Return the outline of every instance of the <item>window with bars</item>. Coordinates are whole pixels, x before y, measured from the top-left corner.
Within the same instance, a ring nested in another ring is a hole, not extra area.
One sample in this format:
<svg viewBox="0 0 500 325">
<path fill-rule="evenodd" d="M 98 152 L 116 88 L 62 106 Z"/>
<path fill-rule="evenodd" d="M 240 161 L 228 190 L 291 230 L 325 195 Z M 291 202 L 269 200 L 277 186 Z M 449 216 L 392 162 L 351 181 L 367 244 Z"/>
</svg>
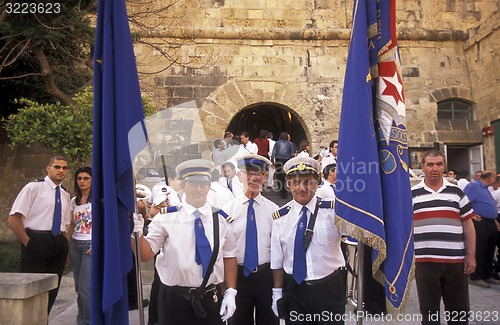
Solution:
<svg viewBox="0 0 500 325">
<path fill-rule="evenodd" d="M 464 120 L 473 121 L 473 107 L 472 103 L 464 100 L 458 99 L 448 99 L 438 103 L 438 109 L 437 116 L 439 120 Z"/>
</svg>

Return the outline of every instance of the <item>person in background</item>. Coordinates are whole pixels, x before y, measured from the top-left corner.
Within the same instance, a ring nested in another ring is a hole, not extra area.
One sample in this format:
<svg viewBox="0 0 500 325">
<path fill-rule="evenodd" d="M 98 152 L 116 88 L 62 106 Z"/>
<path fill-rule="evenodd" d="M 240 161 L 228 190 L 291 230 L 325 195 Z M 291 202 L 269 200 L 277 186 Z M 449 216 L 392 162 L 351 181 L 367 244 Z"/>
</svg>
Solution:
<svg viewBox="0 0 500 325">
<path fill-rule="evenodd" d="M 329 145 L 329 149 L 330 151 L 329 153 L 325 155 L 325 157 L 321 159 L 321 166 L 322 170 L 327 166 L 334 163 L 336 164 L 337 163 L 338 145 L 338 141 L 336 140 L 332 140 Z"/>
<path fill-rule="evenodd" d="M 243 193 L 243 183 L 242 185 L 237 176 L 236 168 L 233 163 L 227 162 L 222 165 L 222 169 L 224 176 L 219 178 L 219 184 L 227 188 L 232 192 L 235 197 Z"/>
<path fill-rule="evenodd" d="M 473 218 L 476 235 L 476 262 L 477 264 L 475 272 L 470 275 L 470 284 L 484 288 L 488 288 L 492 285 L 500 285 L 500 281 L 493 278 L 493 260 L 497 237 L 497 228 L 496 224 L 497 212 L 496 202 L 488 188 L 495 182 L 496 176 L 491 170 L 484 170 L 481 174 L 479 179 L 470 183 L 465 187 L 464 191 L 471 203 L 475 214 Z"/>
<path fill-rule="evenodd" d="M 269 159 L 269 152 L 270 150 L 269 141 L 267 138 L 267 131 L 263 129 L 263 130 L 260 131 L 260 135 L 259 138 L 255 139 L 254 143 L 257 145 L 258 149 L 257 154 Z"/>
<path fill-rule="evenodd" d="M 422 324 L 440 324 L 439 315 L 441 298 L 443 299 L 445 310 L 451 314 L 467 315 L 470 309 L 469 296 L 468 277 L 476 268 L 475 253 L 475 233 L 472 221 L 474 212 L 466 195 L 455 185 L 443 178 L 443 172 L 446 166 L 444 154 L 437 150 L 430 150 L 423 153 L 421 160 L 422 167 L 425 177 L 420 183 L 412 187 L 413 221 L 414 229 L 416 269 L 415 274 L 420 311 L 423 318 Z M 437 321 L 431 318 L 437 315 Z M 462 323 L 467 324 L 467 319 Z"/>
<path fill-rule="evenodd" d="M 448 172 L 447 180 L 453 184 L 457 185 L 458 181 L 457 180 L 457 171 L 453 169 L 450 169 Z"/>
<path fill-rule="evenodd" d="M 271 164 L 270 160 L 258 155 L 248 155 L 240 158 L 237 162 L 240 173 L 239 179 L 244 186 L 244 193 L 224 205 L 223 210 L 235 219 L 231 225 L 237 246 L 236 255 L 238 266 L 238 276 L 237 285 L 238 295 L 236 299 L 236 313 L 229 323 L 236 325 L 278 325 L 278 319 L 271 310 L 272 296 L 272 274 L 270 266 L 271 231 L 273 222 L 272 213 L 277 210 L 278 206 L 260 194 L 267 175 L 267 171 Z"/>
<path fill-rule="evenodd" d="M 495 182 L 493 185 L 493 190 L 492 195 L 496 201 L 497 209 L 496 228 L 497 226 L 497 243 L 496 241 L 497 252 L 494 270 L 492 277 L 497 280 L 500 280 L 500 274 L 499 276 L 500 268 L 500 174 L 497 174 L 496 177 Z"/>
<path fill-rule="evenodd" d="M 231 191 L 226 187 L 223 186 L 219 183 L 220 179 L 220 174 L 218 170 L 214 169 L 211 173 L 211 182 L 210 189 L 207 195 L 207 200 L 211 205 L 217 209 L 221 209 L 227 202 L 231 201 L 235 197 Z"/>
<path fill-rule="evenodd" d="M 469 171 L 465 169 L 460 169 L 457 173 L 457 184 L 459 188 L 463 191 L 465 187 L 469 184 Z"/>
<path fill-rule="evenodd" d="M 212 159 L 216 168 L 220 173 L 221 169 L 221 165 L 225 162 L 224 148 L 224 144 L 223 140 L 219 139 L 215 139 L 213 144 Z"/>
<path fill-rule="evenodd" d="M 92 249 L 91 245 L 92 235 L 92 208 L 91 199 L 92 169 L 89 167 L 83 167 L 78 169 L 75 173 L 74 183 L 75 197 L 71 199 L 70 204 L 71 223 L 69 228 L 68 235 L 71 251 L 70 249 L 75 289 L 77 296 L 77 303 L 78 311 L 76 319 L 78 325 L 90 325 L 91 294 L 90 290 L 91 282 L 91 255 Z"/>
<path fill-rule="evenodd" d="M 57 287 L 49 291 L 47 313 L 49 314 L 56 299 L 69 250 L 66 232 L 71 221 L 70 214 L 70 195 L 61 184 L 66 177 L 69 169 L 67 158 L 58 155 L 51 157 L 46 168 L 47 175 L 43 180 L 31 182 L 24 186 L 16 198 L 9 214 L 8 221 L 10 228 L 16 237 L 20 240 L 21 244 L 20 273 L 53 273 L 58 275 L 58 282 Z"/>
<path fill-rule="evenodd" d="M 483 171 L 479 170 L 475 172 L 475 179 L 478 180 L 481 178 L 481 173 L 482 175 Z"/>
<path fill-rule="evenodd" d="M 258 148 L 256 144 L 250 141 L 250 136 L 248 132 L 247 131 L 243 131 L 240 136 L 240 140 L 241 142 L 240 147 L 247 151 L 247 153 L 257 154 L 258 152 Z"/>
<path fill-rule="evenodd" d="M 275 167 L 275 171 L 278 182 L 279 190 L 282 198 L 284 199 L 288 196 L 287 190 L 285 184 L 285 173 L 283 169 L 284 164 L 290 159 L 295 156 L 295 152 L 293 146 L 289 140 L 289 134 L 283 131 L 280 135 L 279 140 L 275 143 L 271 157 L 271 161 L 272 161 Z"/>
<path fill-rule="evenodd" d="M 309 157 L 310 155 L 310 144 L 308 140 L 302 140 L 300 144 L 299 145 L 297 156 L 304 157 Z"/>
<path fill-rule="evenodd" d="M 336 170 L 336 164 L 327 165 L 323 171 L 323 176 L 324 180 L 322 185 L 318 189 L 316 195 L 320 198 L 329 200 L 334 201 L 336 197 L 335 192 Z"/>
<path fill-rule="evenodd" d="M 274 166 L 271 166 L 269 169 L 268 177 L 266 182 L 266 186 L 272 189 L 274 181 L 274 176 L 275 170 Z M 269 142 L 269 148 L 268 157 L 270 158 L 272 154 L 274 146 L 276 142 L 276 141 L 273 140 L 273 136 L 272 132 L 267 132 L 267 134 L 266 136 Z"/>
</svg>

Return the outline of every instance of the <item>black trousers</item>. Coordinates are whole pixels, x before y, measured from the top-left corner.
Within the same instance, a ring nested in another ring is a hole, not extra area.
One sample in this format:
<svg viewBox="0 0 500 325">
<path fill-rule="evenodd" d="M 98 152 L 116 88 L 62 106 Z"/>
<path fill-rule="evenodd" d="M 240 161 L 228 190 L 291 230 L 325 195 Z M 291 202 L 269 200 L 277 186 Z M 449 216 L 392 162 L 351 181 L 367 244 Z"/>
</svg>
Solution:
<svg viewBox="0 0 500 325">
<path fill-rule="evenodd" d="M 222 299 L 222 295 L 220 285 L 217 285 L 217 298 L 214 300 L 214 292 L 209 292 L 203 296 L 203 305 L 207 313 L 205 317 L 201 319 L 197 319 L 191 306 L 190 295 L 187 287 L 166 286 L 161 282 L 158 295 L 158 324 L 163 325 L 223 325 L 220 314 L 219 315 Z"/>
<path fill-rule="evenodd" d="M 494 271 L 493 266 L 493 261 L 497 238 L 497 231 L 495 221 L 495 219 L 491 219 L 481 218 L 481 221 L 473 221 L 476 233 L 476 271 L 470 275 L 470 279 L 473 280 L 488 279 L 492 277 Z"/>
<path fill-rule="evenodd" d="M 158 298 L 159 290 L 161 283 L 161 281 L 157 271 L 156 266 L 154 268 L 154 275 L 150 293 L 150 303 L 148 313 L 149 318 L 148 319 L 148 323 L 150 324 L 154 324 L 158 323 Z M 156 254 L 154 258 L 154 264 L 155 266 L 156 264 L 156 259 L 159 254 Z"/>
<path fill-rule="evenodd" d="M 283 169 L 284 164 L 288 161 L 288 159 L 284 159 L 276 158 L 275 161 L 275 172 L 276 178 L 278 181 L 279 191 L 281 195 L 281 196 L 284 200 L 288 195 L 287 189 L 286 186 L 286 175 Z"/>
<path fill-rule="evenodd" d="M 439 325 L 440 302 L 443 298 L 444 308 L 446 311 L 453 312 L 450 316 L 456 315 L 457 321 L 449 321 L 448 324 L 468 324 L 467 317 L 463 318 L 469 311 L 469 290 L 468 277 L 463 274 L 464 263 L 437 263 L 421 262 L 416 264 L 416 269 L 415 274 L 420 311 L 423 318 L 422 324 L 427 325 Z"/>
<path fill-rule="evenodd" d="M 309 282 L 304 281 L 298 286 L 292 275 L 285 274 L 283 291 L 283 295 L 286 302 L 289 313 L 289 317 L 285 320 L 287 325 L 338 324 L 344 324 L 344 320 L 346 299 L 346 280 L 347 272 L 345 268 L 341 268 L 325 278 L 318 280 Z"/>
<path fill-rule="evenodd" d="M 38 231 L 27 229 L 25 230 L 30 239 L 26 248 L 22 243 L 21 246 L 20 272 L 27 273 L 52 273 L 58 275 L 58 287 L 49 291 L 48 304 L 48 312 L 49 314 L 58 294 L 59 288 L 68 254 L 68 242 L 66 237 L 62 233 L 54 237 L 50 231 Z"/>
<path fill-rule="evenodd" d="M 229 325 L 279 325 L 279 320 L 274 314 L 272 310 L 272 290 L 273 284 L 272 271 L 268 268 L 258 272 L 249 274 L 247 278 L 243 275 L 243 266 L 238 266 L 238 272 L 237 287 L 238 293 L 236 297 L 236 304 L 237 308 L 235 314 L 229 320 Z M 255 321 L 254 318 L 254 310 L 255 312 Z"/>
</svg>

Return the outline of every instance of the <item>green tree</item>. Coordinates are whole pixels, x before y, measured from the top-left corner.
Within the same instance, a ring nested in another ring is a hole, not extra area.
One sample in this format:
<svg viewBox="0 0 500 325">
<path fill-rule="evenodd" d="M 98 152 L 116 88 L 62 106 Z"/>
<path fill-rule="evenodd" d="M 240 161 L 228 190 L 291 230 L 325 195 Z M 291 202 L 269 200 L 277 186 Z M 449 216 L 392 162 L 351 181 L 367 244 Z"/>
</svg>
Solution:
<svg viewBox="0 0 500 325">
<path fill-rule="evenodd" d="M 82 92 L 76 94 L 73 99 L 76 104 L 70 105 L 64 105 L 60 102 L 52 104 L 41 104 L 29 99 L 23 98 L 15 101 L 22 106 L 16 114 L 12 114 L 7 118 L 2 119 L 12 146 L 23 145 L 29 146 L 36 141 L 53 152 L 62 154 L 68 157 L 71 167 L 76 168 L 80 167 L 91 157 L 92 149 L 92 128 L 93 94 L 92 87 L 88 87 Z M 143 96 L 143 104 L 146 116 L 153 114 L 157 111 L 149 98 Z"/>
</svg>

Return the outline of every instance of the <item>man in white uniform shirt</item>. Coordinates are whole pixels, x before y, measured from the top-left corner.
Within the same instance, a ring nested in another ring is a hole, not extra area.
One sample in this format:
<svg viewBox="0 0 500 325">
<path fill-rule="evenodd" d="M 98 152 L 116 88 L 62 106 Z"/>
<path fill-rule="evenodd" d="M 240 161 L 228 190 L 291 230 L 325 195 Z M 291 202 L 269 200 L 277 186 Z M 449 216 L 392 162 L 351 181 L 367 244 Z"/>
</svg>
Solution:
<svg viewBox="0 0 500 325">
<path fill-rule="evenodd" d="M 178 164 L 176 170 L 182 181 L 181 186 L 186 196 L 179 210 L 175 207 L 171 213 L 158 215 L 151 222 L 147 236 L 140 235 L 140 248 L 142 261 L 149 261 L 158 251 L 162 250 L 156 261 L 156 266 L 161 282 L 158 298 L 158 323 L 164 325 L 179 324 L 214 325 L 221 324 L 231 317 L 235 310 L 237 265 L 236 260 L 236 246 L 229 222 L 230 218 L 224 218 L 220 213 L 214 212 L 206 199 L 210 186 L 210 172 L 215 168 L 211 160 L 195 159 Z M 210 270 L 210 262 L 215 242 L 215 236 L 219 237 L 219 244 L 214 266 Z M 142 218 L 135 217 L 134 232 L 140 232 Z M 198 297 L 202 304 L 192 304 L 194 297 Z M 208 279 L 204 288 L 200 288 L 206 275 Z M 219 227 L 219 233 L 214 232 L 217 222 Z M 207 313 L 201 318 L 200 308 Z M 226 288 L 222 297 L 223 286 Z"/>
<path fill-rule="evenodd" d="M 276 219 L 273 224 L 271 244 L 271 268 L 273 272 L 274 285 L 273 292 L 273 311 L 286 320 L 286 324 L 344 324 L 342 319 L 345 312 L 346 294 L 346 275 L 345 262 L 340 246 L 341 236 L 334 224 L 334 211 L 331 202 L 320 202 L 315 193 L 320 181 L 319 169 L 321 165 L 311 157 L 296 157 L 288 160 L 284 167 L 287 185 L 291 191 L 293 199 L 272 216 Z"/>
<path fill-rule="evenodd" d="M 248 153 L 257 154 L 258 150 L 258 146 L 254 143 L 250 141 L 249 133 L 245 131 L 241 133 L 240 138 L 241 142 L 240 146 L 248 152 Z"/>
<path fill-rule="evenodd" d="M 48 312 L 49 314 L 58 294 L 60 283 L 68 255 L 68 241 L 66 237 L 66 232 L 70 222 L 70 195 L 61 185 L 67 174 L 69 168 L 67 158 L 60 156 L 53 156 L 46 167 L 47 175 L 42 181 L 28 183 L 21 191 L 14 202 L 7 220 L 12 231 L 21 242 L 21 249 L 20 272 L 27 273 L 54 273 L 58 275 L 58 287 L 49 291 L 48 304 Z"/>
<path fill-rule="evenodd" d="M 223 210 L 235 220 L 232 224 L 233 231 L 237 245 L 236 257 L 238 265 L 238 279 L 237 283 L 238 295 L 236 300 L 237 310 L 230 323 L 236 325 L 276 325 L 280 322 L 271 309 L 273 280 L 270 268 L 270 256 L 272 223 L 273 223 L 272 213 L 278 209 L 277 205 L 260 194 L 267 177 L 267 172 L 272 164 L 267 158 L 257 155 L 248 155 L 236 161 L 240 172 L 240 180 L 244 186 L 244 192 L 231 201 L 224 205 Z"/>
<path fill-rule="evenodd" d="M 323 157 L 320 162 L 321 162 L 321 171 L 323 171 L 325 167 L 329 165 L 335 163 L 336 165 L 337 161 L 338 147 L 338 141 L 336 140 L 332 140 L 329 145 L 329 148 L 330 152 Z"/>
<path fill-rule="evenodd" d="M 207 195 L 207 201 L 214 207 L 218 209 L 222 208 L 225 204 L 234 199 L 235 196 L 233 194 L 227 187 L 222 186 L 219 182 L 220 178 L 220 172 L 215 168 L 212 172 L 210 189 Z"/>
<path fill-rule="evenodd" d="M 335 193 L 336 171 L 336 164 L 334 163 L 329 165 L 324 168 L 323 173 L 324 180 L 322 184 L 317 191 L 316 195 L 320 198 L 329 200 L 334 201 L 336 197 Z"/>
<path fill-rule="evenodd" d="M 227 162 L 222 165 L 222 169 L 224 177 L 220 177 L 219 184 L 227 188 L 232 192 L 235 197 L 243 193 L 243 186 L 237 177 L 237 173 L 235 165 L 231 162 Z"/>
</svg>

